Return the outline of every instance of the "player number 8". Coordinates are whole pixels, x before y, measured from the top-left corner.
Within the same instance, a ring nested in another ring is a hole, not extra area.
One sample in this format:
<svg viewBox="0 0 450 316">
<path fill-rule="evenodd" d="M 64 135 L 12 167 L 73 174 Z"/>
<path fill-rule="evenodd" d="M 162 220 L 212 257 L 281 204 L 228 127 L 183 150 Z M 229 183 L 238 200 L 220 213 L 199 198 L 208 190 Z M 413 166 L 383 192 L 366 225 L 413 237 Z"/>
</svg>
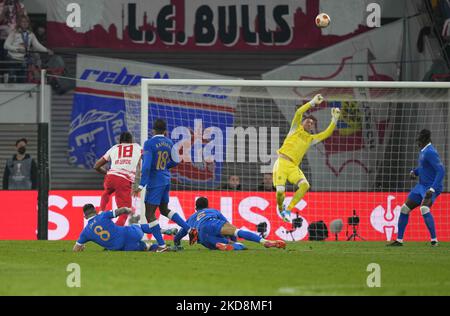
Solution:
<svg viewBox="0 0 450 316">
<path fill-rule="evenodd" d="M 110 237 L 110 233 L 108 231 L 104 230 L 102 226 L 98 225 L 100 226 L 96 226 L 94 229 L 95 234 L 99 236 L 103 241 L 108 241 Z"/>
</svg>

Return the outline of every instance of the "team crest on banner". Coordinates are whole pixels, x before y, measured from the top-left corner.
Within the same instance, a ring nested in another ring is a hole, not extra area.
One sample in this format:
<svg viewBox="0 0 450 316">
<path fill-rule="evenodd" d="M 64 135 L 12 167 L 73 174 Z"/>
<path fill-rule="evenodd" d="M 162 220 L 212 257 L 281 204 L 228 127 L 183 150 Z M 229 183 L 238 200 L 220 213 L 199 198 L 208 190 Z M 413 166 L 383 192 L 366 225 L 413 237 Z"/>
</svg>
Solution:
<svg viewBox="0 0 450 316">
<path fill-rule="evenodd" d="M 125 114 L 123 110 L 116 113 L 101 111 L 94 109 L 83 111 L 84 109 L 78 108 L 71 114 L 76 117 L 72 120 L 69 133 L 70 154 L 69 159 L 71 163 L 80 166 L 84 166 L 88 168 L 92 168 L 98 158 L 98 153 L 106 153 L 107 150 L 118 142 L 121 133 L 124 129 L 125 125 Z"/>
</svg>

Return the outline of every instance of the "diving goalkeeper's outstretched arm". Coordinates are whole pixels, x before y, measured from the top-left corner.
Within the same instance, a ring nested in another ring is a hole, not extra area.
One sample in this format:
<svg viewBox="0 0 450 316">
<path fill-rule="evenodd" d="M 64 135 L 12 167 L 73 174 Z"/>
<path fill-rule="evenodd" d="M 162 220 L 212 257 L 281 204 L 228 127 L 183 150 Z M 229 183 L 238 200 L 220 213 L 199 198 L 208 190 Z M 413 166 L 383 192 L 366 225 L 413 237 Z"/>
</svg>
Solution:
<svg viewBox="0 0 450 316">
<path fill-rule="evenodd" d="M 313 107 L 322 103 L 324 99 L 323 99 L 322 95 L 318 94 L 316 95 L 315 95 L 313 99 L 312 99 L 308 102 L 304 104 L 296 110 L 294 117 L 291 124 L 291 131 L 296 129 L 300 126 L 302 122 L 303 114 L 308 111 L 311 107 Z"/>
<path fill-rule="evenodd" d="M 332 108 L 331 111 L 332 118 L 330 123 L 326 129 L 320 133 L 313 135 L 313 144 L 316 144 L 326 139 L 332 135 L 335 129 L 341 113 L 339 108 Z"/>
</svg>

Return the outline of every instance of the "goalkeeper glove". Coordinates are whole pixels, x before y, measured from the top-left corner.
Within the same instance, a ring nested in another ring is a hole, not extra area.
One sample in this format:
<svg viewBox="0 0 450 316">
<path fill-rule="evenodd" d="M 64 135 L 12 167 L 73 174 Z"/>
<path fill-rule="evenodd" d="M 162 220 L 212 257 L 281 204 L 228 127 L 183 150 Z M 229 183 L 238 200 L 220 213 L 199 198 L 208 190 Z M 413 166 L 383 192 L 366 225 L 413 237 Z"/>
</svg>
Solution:
<svg viewBox="0 0 450 316">
<path fill-rule="evenodd" d="M 332 118 L 332 122 L 336 124 L 340 117 L 341 113 L 340 109 L 338 108 L 332 108 L 331 111 Z"/>
<path fill-rule="evenodd" d="M 322 103 L 324 99 L 322 95 L 321 94 L 317 94 L 317 96 L 316 94 L 310 102 L 309 102 L 311 105 L 313 107 Z"/>
</svg>

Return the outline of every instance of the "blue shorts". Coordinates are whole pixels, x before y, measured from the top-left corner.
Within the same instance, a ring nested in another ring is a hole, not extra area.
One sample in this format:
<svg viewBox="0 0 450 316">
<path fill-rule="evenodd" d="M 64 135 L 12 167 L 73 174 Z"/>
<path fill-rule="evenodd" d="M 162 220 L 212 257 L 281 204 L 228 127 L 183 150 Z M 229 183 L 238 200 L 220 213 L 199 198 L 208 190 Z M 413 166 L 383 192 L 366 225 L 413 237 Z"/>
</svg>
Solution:
<svg viewBox="0 0 450 316">
<path fill-rule="evenodd" d="M 148 188 L 146 192 L 145 201 L 146 204 L 157 205 L 165 204 L 169 203 L 169 198 L 170 184 L 162 186 Z"/>
<path fill-rule="evenodd" d="M 204 222 L 199 228 L 199 240 L 200 244 L 201 244 L 207 248 L 215 250 L 216 248 L 216 243 L 222 243 L 229 244 L 229 239 L 221 235 L 221 230 L 224 225 L 226 221 L 216 219 L 212 219 Z"/>
<path fill-rule="evenodd" d="M 126 231 L 125 234 L 125 242 L 124 246 L 122 250 L 125 251 L 145 251 L 146 249 L 146 245 L 142 240 L 144 233 L 139 225 L 133 225 L 125 227 Z"/>
<path fill-rule="evenodd" d="M 420 205 L 422 202 L 425 196 L 427 189 L 424 185 L 420 184 L 417 184 L 410 192 L 408 196 L 408 200 L 409 199 Z M 439 191 L 435 191 L 437 192 L 434 192 L 431 198 L 432 203 L 434 203 L 435 199 L 439 196 L 441 192 Z"/>
</svg>

